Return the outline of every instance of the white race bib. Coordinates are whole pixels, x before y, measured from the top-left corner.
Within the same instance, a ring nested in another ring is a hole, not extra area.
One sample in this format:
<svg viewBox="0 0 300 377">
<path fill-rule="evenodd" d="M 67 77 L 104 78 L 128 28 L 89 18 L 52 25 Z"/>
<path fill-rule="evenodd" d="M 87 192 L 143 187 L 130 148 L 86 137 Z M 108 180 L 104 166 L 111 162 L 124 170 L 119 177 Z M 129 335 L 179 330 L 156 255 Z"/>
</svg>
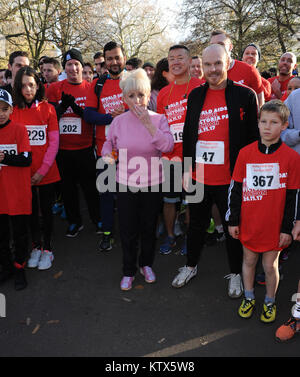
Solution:
<svg viewBox="0 0 300 377">
<path fill-rule="evenodd" d="M 30 143 L 31 146 L 40 146 L 45 145 L 46 141 L 46 129 L 47 125 L 29 125 L 27 126 L 26 126 Z"/>
<path fill-rule="evenodd" d="M 196 145 L 196 162 L 204 164 L 221 165 L 225 164 L 224 163 L 224 142 L 222 141 L 207 141 L 199 140 Z"/>
<path fill-rule="evenodd" d="M 173 124 L 170 126 L 170 130 L 172 134 L 174 139 L 174 143 L 181 143 L 183 139 L 183 131 L 184 123 L 176 123 L 178 124 Z"/>
<path fill-rule="evenodd" d="M 17 144 L 0 144 L 0 151 L 3 152 L 5 153 L 3 154 L 13 155 L 17 155 Z M 0 166 L 6 166 L 8 165 L 2 164 L 0 164 Z"/>
<path fill-rule="evenodd" d="M 268 190 L 272 190 L 280 188 L 280 178 L 279 174 L 280 170 L 279 167 L 279 163 L 265 163 L 260 164 L 246 164 L 246 171 L 247 187 L 251 189 L 255 189 L 259 190 L 261 189 Z"/>
<path fill-rule="evenodd" d="M 72 134 L 77 135 L 81 135 L 82 130 L 81 123 L 81 118 L 73 117 L 62 117 L 59 122 L 60 134 L 63 135 Z"/>
</svg>

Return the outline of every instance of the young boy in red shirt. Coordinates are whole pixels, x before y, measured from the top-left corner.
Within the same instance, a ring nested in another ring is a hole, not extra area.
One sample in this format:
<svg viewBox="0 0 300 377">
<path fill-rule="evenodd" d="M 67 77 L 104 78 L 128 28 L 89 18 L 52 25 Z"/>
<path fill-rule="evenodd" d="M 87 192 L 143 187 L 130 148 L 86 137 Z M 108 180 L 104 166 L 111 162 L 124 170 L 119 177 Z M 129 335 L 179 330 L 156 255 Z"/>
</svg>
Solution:
<svg viewBox="0 0 300 377">
<path fill-rule="evenodd" d="M 9 118 L 13 110 L 11 96 L 7 91 L 0 89 L 0 193 L 0 264 L 2 268 L 0 275 L 0 283 L 8 279 L 15 273 L 15 289 L 20 290 L 26 288 L 27 284 L 24 268 L 28 254 L 28 222 L 31 211 L 31 204 L 32 200 L 31 191 L 31 150 L 28 135 L 26 128 L 22 125 L 10 120 Z M 13 263 L 10 247 L 10 223 L 12 228 L 12 232 L 15 249 L 15 259 Z"/>
<path fill-rule="evenodd" d="M 254 283 L 255 269 L 260 253 L 262 253 L 262 262 L 266 277 L 266 294 L 262 313 L 260 317 L 261 321 L 267 323 L 274 322 L 276 315 L 275 297 L 279 281 L 278 263 L 280 251 L 291 243 L 292 239 L 291 234 L 295 214 L 297 190 L 300 186 L 300 156 L 280 140 L 280 133 L 287 128 L 289 112 L 288 108 L 279 100 L 274 100 L 267 103 L 261 108 L 259 122 L 260 140 L 248 145 L 240 151 L 235 167 L 229 191 L 229 208 L 225 218 L 229 223 L 229 233 L 233 238 L 240 239 L 244 249 L 243 266 L 244 298 L 237 313 L 243 318 L 250 318 L 255 307 Z"/>
</svg>

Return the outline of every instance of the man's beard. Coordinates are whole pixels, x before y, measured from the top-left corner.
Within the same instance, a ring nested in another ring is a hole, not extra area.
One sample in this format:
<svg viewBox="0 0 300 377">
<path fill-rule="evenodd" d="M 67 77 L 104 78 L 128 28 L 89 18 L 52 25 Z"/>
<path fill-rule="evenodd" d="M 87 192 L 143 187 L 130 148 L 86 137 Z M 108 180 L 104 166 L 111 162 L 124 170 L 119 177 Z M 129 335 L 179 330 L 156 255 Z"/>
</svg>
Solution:
<svg viewBox="0 0 300 377">
<path fill-rule="evenodd" d="M 117 71 L 111 70 L 113 69 L 108 69 L 109 73 L 114 76 L 120 75 L 122 73 L 123 69 L 121 66 L 118 66 L 118 70 Z"/>
</svg>

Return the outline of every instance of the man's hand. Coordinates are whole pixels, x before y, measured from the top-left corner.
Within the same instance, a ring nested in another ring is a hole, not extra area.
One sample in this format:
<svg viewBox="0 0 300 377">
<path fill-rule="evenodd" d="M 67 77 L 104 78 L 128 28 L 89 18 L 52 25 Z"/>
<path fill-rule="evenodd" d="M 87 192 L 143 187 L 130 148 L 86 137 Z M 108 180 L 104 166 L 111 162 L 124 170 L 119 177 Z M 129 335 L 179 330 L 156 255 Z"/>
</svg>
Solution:
<svg viewBox="0 0 300 377">
<path fill-rule="evenodd" d="M 125 108 L 123 104 L 122 104 L 116 108 L 111 112 L 111 116 L 114 118 L 119 115 L 120 115 L 125 112 Z"/>
<path fill-rule="evenodd" d="M 228 230 L 230 235 L 231 235 L 231 237 L 235 239 L 239 239 L 240 229 L 239 231 L 239 226 L 228 226 Z"/>
<path fill-rule="evenodd" d="M 297 241 L 300 241 L 300 220 L 296 221 L 293 229 L 292 232 L 293 239 Z"/>
<path fill-rule="evenodd" d="M 292 238 L 291 235 L 284 233 L 280 233 L 279 248 L 284 248 L 288 247 L 291 243 L 292 242 Z"/>
</svg>

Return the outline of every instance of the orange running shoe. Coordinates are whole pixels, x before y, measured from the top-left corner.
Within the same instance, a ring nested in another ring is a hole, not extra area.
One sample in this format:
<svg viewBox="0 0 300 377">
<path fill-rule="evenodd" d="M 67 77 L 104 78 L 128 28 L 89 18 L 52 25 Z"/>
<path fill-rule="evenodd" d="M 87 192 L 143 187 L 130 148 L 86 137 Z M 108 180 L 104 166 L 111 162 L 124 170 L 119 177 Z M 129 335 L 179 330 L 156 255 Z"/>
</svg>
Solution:
<svg viewBox="0 0 300 377">
<path fill-rule="evenodd" d="M 300 332 L 300 319 L 292 317 L 289 320 L 277 329 L 275 336 L 277 341 L 283 342 L 287 341 L 293 338 L 295 334 Z"/>
</svg>

